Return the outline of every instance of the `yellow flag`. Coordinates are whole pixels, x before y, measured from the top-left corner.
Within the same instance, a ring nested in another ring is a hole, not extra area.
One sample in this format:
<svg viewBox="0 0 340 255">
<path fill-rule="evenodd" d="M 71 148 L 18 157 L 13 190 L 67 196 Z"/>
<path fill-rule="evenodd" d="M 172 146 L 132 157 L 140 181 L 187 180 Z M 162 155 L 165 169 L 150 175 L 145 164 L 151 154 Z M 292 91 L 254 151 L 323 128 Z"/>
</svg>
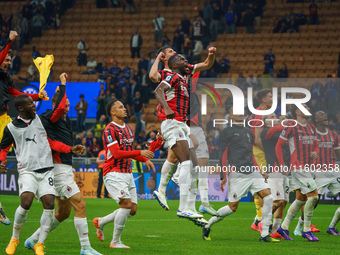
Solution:
<svg viewBox="0 0 340 255">
<path fill-rule="evenodd" d="M 33 61 L 37 68 L 39 72 L 40 76 L 40 83 L 39 92 L 40 92 L 45 88 L 49 74 L 50 74 L 50 70 L 53 64 L 54 60 L 54 56 L 52 55 L 46 55 L 44 58 L 40 57 L 33 59 Z M 41 98 L 46 101 L 50 99 L 48 97 L 46 98 Z"/>
</svg>

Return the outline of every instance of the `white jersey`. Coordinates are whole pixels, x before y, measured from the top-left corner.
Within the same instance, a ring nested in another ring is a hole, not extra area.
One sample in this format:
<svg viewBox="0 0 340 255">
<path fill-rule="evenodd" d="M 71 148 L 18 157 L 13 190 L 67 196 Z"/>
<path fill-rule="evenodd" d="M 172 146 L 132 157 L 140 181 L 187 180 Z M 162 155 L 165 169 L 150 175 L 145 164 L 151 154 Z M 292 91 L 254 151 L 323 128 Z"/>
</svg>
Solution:
<svg viewBox="0 0 340 255">
<path fill-rule="evenodd" d="M 24 171 L 33 171 L 48 168 L 53 168 L 52 152 L 47 138 L 47 134 L 38 115 L 36 116 L 27 127 L 17 127 L 13 125 L 13 123 L 8 124 L 7 126 L 12 135 L 15 142 L 15 149 L 16 157 L 18 162 L 17 167 L 19 172 Z"/>
</svg>

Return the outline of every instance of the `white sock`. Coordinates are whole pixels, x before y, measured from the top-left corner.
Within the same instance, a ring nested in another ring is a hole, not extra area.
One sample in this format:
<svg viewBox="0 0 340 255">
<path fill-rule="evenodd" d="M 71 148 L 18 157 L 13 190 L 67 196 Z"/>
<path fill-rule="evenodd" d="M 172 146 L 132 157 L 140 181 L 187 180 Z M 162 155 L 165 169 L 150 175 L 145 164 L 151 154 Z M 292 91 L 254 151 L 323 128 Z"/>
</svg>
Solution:
<svg viewBox="0 0 340 255">
<path fill-rule="evenodd" d="M 261 236 L 264 237 L 268 236 L 269 234 L 269 228 L 271 221 L 272 213 L 273 197 L 271 194 L 263 198 L 262 218 L 262 231 Z"/>
<path fill-rule="evenodd" d="M 90 244 L 88 233 L 88 227 L 87 220 L 86 216 L 85 218 L 74 217 L 74 224 L 77 231 L 80 243 L 82 248 L 87 245 L 91 245 Z"/>
<path fill-rule="evenodd" d="M 44 243 L 50 230 L 53 220 L 54 209 L 44 209 L 41 217 L 40 224 L 41 224 L 40 229 L 40 233 L 38 241 L 38 243 Z"/>
<path fill-rule="evenodd" d="M 208 188 L 208 179 L 209 173 L 207 167 L 203 167 L 199 173 L 199 178 L 198 187 L 201 199 L 201 202 L 203 206 L 209 206 Z"/>
<path fill-rule="evenodd" d="M 56 228 L 61 222 L 60 222 L 56 219 L 54 215 L 53 216 L 52 224 L 50 228 L 50 229 L 49 233 L 50 232 Z M 39 239 L 40 231 L 41 233 L 41 228 L 39 227 L 36 231 L 31 237 L 34 241 L 37 241 Z"/>
<path fill-rule="evenodd" d="M 189 191 L 190 185 L 190 173 L 192 166 L 192 162 L 189 160 L 188 160 L 181 163 L 181 169 L 179 178 L 180 186 L 180 195 L 179 210 L 182 211 L 186 209 L 187 207 L 187 199 Z"/>
<path fill-rule="evenodd" d="M 172 171 L 176 164 L 174 164 L 166 160 L 163 165 L 161 171 L 161 177 L 158 189 L 158 191 L 165 195 L 166 192 L 166 188 L 168 184 L 172 174 Z"/>
<path fill-rule="evenodd" d="M 336 211 L 331 222 L 329 226 L 329 228 L 335 228 L 338 222 L 339 222 L 340 216 L 340 206 Z"/>
<path fill-rule="evenodd" d="M 318 196 L 314 196 L 312 197 L 308 197 L 307 201 L 304 208 L 304 232 L 307 232 L 311 230 L 311 227 L 310 227 L 313 214 L 314 209 L 316 204 L 318 200 Z"/>
<path fill-rule="evenodd" d="M 262 217 L 258 217 L 257 214 L 254 220 L 257 221 L 261 222 L 262 221 Z"/>
<path fill-rule="evenodd" d="M 116 215 L 119 209 L 116 210 L 112 213 L 108 215 L 101 218 L 99 218 L 98 222 L 100 226 L 100 227 L 104 227 L 105 225 L 109 223 L 114 222 L 115 218 Z"/>
<path fill-rule="evenodd" d="M 298 223 L 296 227 L 296 229 L 302 229 L 304 222 L 301 218 L 301 217 L 300 215 L 298 222 Z"/>
<path fill-rule="evenodd" d="M 175 178 L 179 178 L 181 166 L 181 163 L 178 163 L 176 171 L 173 175 Z"/>
<path fill-rule="evenodd" d="M 120 242 L 120 238 L 123 230 L 124 230 L 125 224 L 130 213 L 131 209 L 120 208 L 117 213 L 115 217 L 114 224 L 114 229 L 113 238 L 111 242 L 112 243 L 116 243 Z"/>
<path fill-rule="evenodd" d="M 291 222 L 295 217 L 301 208 L 305 203 L 306 202 L 302 201 L 295 199 L 296 200 L 292 203 L 287 212 L 287 214 L 281 226 L 282 226 L 282 229 L 288 230 L 289 226 Z"/>
<path fill-rule="evenodd" d="M 273 234 L 277 233 L 277 230 L 280 225 L 281 225 L 282 219 L 274 218 L 273 222 L 272 231 Z"/>
<path fill-rule="evenodd" d="M 187 200 L 187 208 L 195 212 L 196 212 L 195 203 L 196 202 L 197 190 L 198 190 L 197 188 L 198 170 L 196 173 L 196 167 L 193 167 L 191 170 L 190 187 Z"/>
<path fill-rule="evenodd" d="M 224 217 L 225 217 L 235 212 L 233 211 L 232 211 L 228 205 L 226 206 L 225 206 L 221 208 L 217 211 L 221 216 L 221 217 L 212 216 L 208 222 L 208 224 L 204 227 L 209 228 L 214 224 L 224 219 Z"/>
<path fill-rule="evenodd" d="M 19 240 L 19 236 L 21 229 L 27 218 L 28 210 L 23 209 L 20 205 L 19 206 L 16 211 L 15 214 L 14 222 L 13 227 L 12 239 L 16 239 Z"/>
</svg>

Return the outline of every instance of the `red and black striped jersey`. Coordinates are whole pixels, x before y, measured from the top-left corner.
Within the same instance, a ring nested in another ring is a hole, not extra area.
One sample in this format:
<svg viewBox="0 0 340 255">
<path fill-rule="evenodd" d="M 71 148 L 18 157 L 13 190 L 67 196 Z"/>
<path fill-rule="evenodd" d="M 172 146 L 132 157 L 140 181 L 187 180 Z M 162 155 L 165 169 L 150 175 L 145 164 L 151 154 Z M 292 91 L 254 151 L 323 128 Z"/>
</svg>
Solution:
<svg viewBox="0 0 340 255">
<path fill-rule="evenodd" d="M 335 150 L 336 150 L 340 149 L 340 143 L 338 134 L 328 129 L 327 128 L 325 133 L 322 133 L 317 130 L 316 131 L 316 138 L 319 144 L 318 164 L 318 168 L 322 168 L 322 169 L 326 170 L 330 168 L 335 168 L 335 160 L 336 162 Z"/>
<path fill-rule="evenodd" d="M 286 124 L 286 128 L 281 132 L 280 138 L 288 142 L 289 147 L 291 156 L 290 161 L 291 169 L 304 169 L 311 166 L 314 160 L 310 156 L 313 151 L 318 151 L 318 143 L 316 139 L 316 132 L 315 127 L 307 122 L 306 124 L 302 124 L 294 121 L 290 121 Z"/>
<path fill-rule="evenodd" d="M 133 129 L 127 123 L 122 126 L 117 124 L 112 121 L 105 129 L 103 133 L 103 143 L 105 151 L 105 161 L 103 169 L 103 174 L 104 176 L 109 172 L 131 173 L 131 158 L 127 158 L 117 159 L 113 156 L 109 148 L 114 145 L 118 144 L 120 150 L 125 151 L 133 151 Z"/>
<path fill-rule="evenodd" d="M 158 70 L 158 74 L 159 72 L 161 76 L 161 78 L 159 82 L 158 85 L 163 81 L 169 76 L 172 74 L 175 74 L 169 69 L 164 69 L 162 70 Z M 193 65 L 189 64 L 188 66 L 189 70 L 189 74 L 185 75 L 184 78 L 185 79 L 187 84 L 190 84 L 188 83 L 192 75 L 195 73 L 196 65 Z M 157 114 L 158 118 L 162 119 L 166 119 L 166 117 L 158 117 L 161 116 L 162 116 L 162 111 L 164 114 L 164 110 L 160 103 L 159 105 L 158 103 L 157 110 Z M 188 89 L 188 94 L 190 94 L 190 89 Z M 167 93 L 165 93 L 165 98 L 167 98 Z M 169 92 L 168 90 L 167 92 Z M 163 115 L 165 116 L 165 114 Z"/>
<path fill-rule="evenodd" d="M 165 92 L 165 98 L 169 107 L 175 114 L 175 119 L 181 122 L 187 121 L 187 113 L 189 106 L 189 96 L 188 85 L 186 81 L 185 77 L 182 76 L 176 73 L 172 73 L 167 76 L 167 78 L 163 81 L 169 86 L 169 90 Z M 167 119 L 165 112 L 163 107 L 158 107 L 158 119 Z"/>
</svg>

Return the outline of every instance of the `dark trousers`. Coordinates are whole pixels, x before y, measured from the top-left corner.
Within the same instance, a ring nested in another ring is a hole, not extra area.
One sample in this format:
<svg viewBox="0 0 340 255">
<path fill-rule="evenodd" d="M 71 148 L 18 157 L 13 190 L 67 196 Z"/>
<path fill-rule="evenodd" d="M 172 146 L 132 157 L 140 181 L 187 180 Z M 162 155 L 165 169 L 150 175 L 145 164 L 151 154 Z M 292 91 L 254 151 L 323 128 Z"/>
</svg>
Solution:
<svg viewBox="0 0 340 255">
<path fill-rule="evenodd" d="M 140 47 L 131 47 L 131 57 L 134 58 L 135 56 L 135 54 L 137 54 L 137 58 L 140 58 Z"/>
<path fill-rule="evenodd" d="M 98 171 L 99 177 L 98 181 L 97 194 L 97 198 L 101 198 L 101 193 L 103 182 L 103 169 L 101 168 L 98 169 L 99 173 Z M 104 197 L 108 197 L 108 192 L 105 186 L 104 191 Z"/>
<path fill-rule="evenodd" d="M 79 53 L 78 58 L 77 56 L 78 66 L 86 66 L 87 64 L 87 55 L 83 53 Z"/>
<path fill-rule="evenodd" d="M 85 117 L 84 115 L 79 113 L 77 117 L 77 132 L 79 133 L 84 131 L 85 129 Z"/>
</svg>

